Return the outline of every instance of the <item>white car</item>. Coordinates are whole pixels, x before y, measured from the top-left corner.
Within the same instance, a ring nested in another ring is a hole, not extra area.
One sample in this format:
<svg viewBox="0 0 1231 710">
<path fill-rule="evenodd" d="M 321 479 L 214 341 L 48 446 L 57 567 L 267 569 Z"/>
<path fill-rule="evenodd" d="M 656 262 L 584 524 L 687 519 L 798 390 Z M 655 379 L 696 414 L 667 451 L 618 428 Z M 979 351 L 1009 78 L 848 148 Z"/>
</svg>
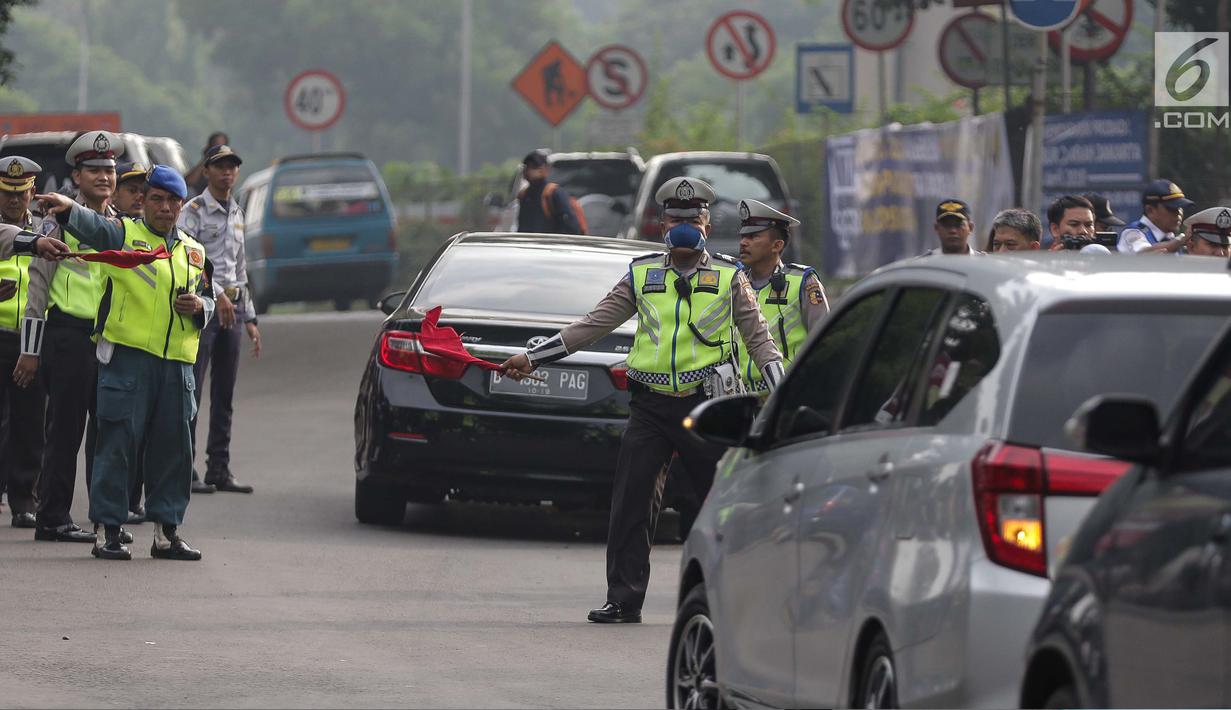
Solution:
<svg viewBox="0 0 1231 710">
<path fill-rule="evenodd" d="M 854 286 L 809 341 L 759 415 L 752 395 L 713 400 L 695 410 L 689 423 L 701 437 L 733 447 L 719 464 L 715 481 L 683 550 L 678 612 L 669 653 L 667 699 L 669 707 L 765 706 L 784 707 L 1017 707 L 1028 640 L 1050 586 L 1048 575 L 1099 493 L 1129 467 L 1124 462 L 1077 452 L 1064 432 L 1065 421 L 1088 398 L 1105 391 L 1148 396 L 1165 412 L 1231 311 L 1231 279 L 1224 260 L 1205 257 L 1133 257 L 1019 253 L 1009 256 L 931 256 L 888 265 Z"/>
</svg>

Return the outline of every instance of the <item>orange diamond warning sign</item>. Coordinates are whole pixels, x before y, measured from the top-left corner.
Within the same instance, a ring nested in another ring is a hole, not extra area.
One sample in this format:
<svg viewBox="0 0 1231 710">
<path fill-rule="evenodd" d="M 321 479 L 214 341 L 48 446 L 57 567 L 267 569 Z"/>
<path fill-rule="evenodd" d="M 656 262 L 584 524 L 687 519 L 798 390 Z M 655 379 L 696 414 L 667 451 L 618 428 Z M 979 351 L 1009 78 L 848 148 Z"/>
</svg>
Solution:
<svg viewBox="0 0 1231 710">
<path fill-rule="evenodd" d="M 556 126 L 566 118 L 588 94 L 586 71 L 558 42 L 553 40 L 545 46 L 512 82 L 513 88 L 551 125 Z"/>
</svg>

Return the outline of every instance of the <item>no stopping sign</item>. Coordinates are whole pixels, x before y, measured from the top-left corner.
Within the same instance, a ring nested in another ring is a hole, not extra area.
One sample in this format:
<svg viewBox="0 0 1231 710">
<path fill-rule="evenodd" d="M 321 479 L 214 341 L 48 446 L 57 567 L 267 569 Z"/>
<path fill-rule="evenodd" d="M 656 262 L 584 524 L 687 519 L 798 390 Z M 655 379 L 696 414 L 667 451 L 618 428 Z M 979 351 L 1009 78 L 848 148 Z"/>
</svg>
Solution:
<svg viewBox="0 0 1231 710">
<path fill-rule="evenodd" d="M 637 102 L 643 94 L 648 82 L 648 75 L 646 66 L 641 57 L 632 49 L 621 45 L 610 45 L 597 50 L 587 63 L 586 71 L 589 94 L 599 105 L 612 110 L 621 110 Z"/>
</svg>

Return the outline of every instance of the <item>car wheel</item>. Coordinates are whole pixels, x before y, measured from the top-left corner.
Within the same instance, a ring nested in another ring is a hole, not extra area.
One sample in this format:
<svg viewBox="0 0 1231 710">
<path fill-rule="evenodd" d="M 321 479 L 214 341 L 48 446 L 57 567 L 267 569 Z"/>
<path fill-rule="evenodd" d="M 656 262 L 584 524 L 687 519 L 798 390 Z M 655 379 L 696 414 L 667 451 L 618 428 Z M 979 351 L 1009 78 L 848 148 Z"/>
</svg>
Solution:
<svg viewBox="0 0 1231 710">
<path fill-rule="evenodd" d="M 1052 691 L 1042 706 L 1044 708 L 1051 708 L 1055 709 L 1066 708 L 1074 708 L 1081 707 L 1075 688 L 1071 685 L 1064 685 Z"/>
<path fill-rule="evenodd" d="M 669 647 L 667 682 L 667 707 L 685 709 L 719 708 L 724 707 L 716 677 L 715 642 L 714 626 L 710 616 L 704 583 L 693 587 L 686 596 L 677 613 Z"/>
<path fill-rule="evenodd" d="M 360 523 L 379 525 L 398 525 L 404 521 L 407 498 L 403 491 L 395 487 L 375 484 L 356 480 L 355 489 L 355 514 Z"/>
<path fill-rule="evenodd" d="M 859 688 L 855 705 L 864 708 L 898 708 L 896 670 L 888 640 L 883 634 L 878 634 L 870 644 L 864 657 Z"/>
</svg>

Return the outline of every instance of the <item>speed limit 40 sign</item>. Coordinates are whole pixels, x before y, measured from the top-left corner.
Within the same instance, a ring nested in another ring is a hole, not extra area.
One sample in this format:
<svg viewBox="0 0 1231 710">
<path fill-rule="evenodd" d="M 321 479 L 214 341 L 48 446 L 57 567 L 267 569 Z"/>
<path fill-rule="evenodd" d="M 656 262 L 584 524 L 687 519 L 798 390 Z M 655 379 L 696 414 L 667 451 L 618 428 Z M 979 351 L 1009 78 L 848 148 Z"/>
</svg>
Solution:
<svg viewBox="0 0 1231 710">
<path fill-rule="evenodd" d="M 913 25 L 914 17 L 913 3 L 897 0 L 844 0 L 841 13 L 844 31 L 855 45 L 870 51 L 885 51 L 897 47 L 908 35 Z"/>
<path fill-rule="evenodd" d="M 291 80 L 287 87 L 284 97 L 284 107 L 290 120 L 302 129 L 309 131 L 319 131 L 329 128 L 341 117 L 345 106 L 345 92 L 341 83 L 332 73 L 322 70 L 309 70 L 301 73 Z"/>
</svg>

